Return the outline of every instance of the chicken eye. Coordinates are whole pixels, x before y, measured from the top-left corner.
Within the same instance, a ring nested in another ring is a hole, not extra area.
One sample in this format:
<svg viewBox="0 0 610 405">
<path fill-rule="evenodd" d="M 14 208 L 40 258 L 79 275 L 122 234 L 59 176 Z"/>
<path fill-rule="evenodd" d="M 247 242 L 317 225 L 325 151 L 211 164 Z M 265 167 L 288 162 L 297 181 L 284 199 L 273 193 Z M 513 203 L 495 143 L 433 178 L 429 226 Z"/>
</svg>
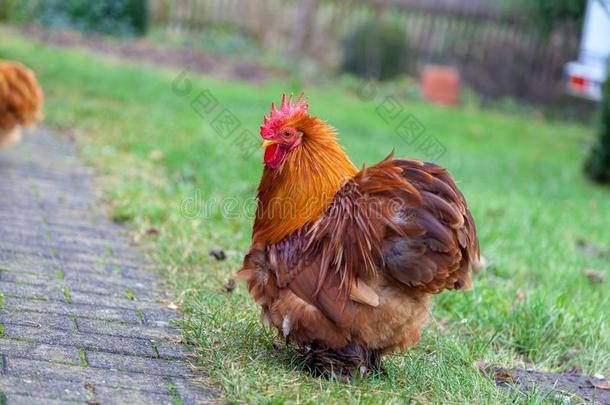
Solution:
<svg viewBox="0 0 610 405">
<path fill-rule="evenodd" d="M 290 138 L 292 136 L 292 132 L 291 131 L 287 129 L 287 130 L 282 131 L 281 136 L 282 134 L 282 137 L 286 138 Z"/>
</svg>

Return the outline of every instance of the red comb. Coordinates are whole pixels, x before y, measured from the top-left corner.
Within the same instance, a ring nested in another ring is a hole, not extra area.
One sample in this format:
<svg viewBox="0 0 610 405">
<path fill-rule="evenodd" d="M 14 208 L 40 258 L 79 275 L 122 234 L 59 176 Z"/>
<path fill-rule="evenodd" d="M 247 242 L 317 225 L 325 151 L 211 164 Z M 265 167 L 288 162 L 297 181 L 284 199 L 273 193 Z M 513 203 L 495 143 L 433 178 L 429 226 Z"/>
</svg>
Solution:
<svg viewBox="0 0 610 405">
<path fill-rule="evenodd" d="M 293 97 L 292 93 L 287 100 L 285 94 L 282 95 L 281 105 L 279 111 L 272 101 L 271 108 L 270 117 L 264 116 L 264 123 L 260 128 L 260 133 L 263 138 L 273 137 L 282 126 L 287 119 L 298 114 L 306 114 L 308 110 L 308 99 L 303 99 L 304 93 L 303 91 L 293 102 Z"/>
</svg>

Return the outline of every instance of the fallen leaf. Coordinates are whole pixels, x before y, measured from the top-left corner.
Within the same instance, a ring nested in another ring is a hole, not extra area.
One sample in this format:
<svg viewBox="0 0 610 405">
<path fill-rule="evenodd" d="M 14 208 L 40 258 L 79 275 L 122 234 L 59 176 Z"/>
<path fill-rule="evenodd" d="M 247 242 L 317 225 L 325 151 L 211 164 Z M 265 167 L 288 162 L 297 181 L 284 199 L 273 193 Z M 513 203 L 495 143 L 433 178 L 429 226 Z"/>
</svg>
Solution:
<svg viewBox="0 0 610 405">
<path fill-rule="evenodd" d="M 575 357 L 579 352 L 578 348 L 572 347 L 567 350 L 567 351 L 564 355 L 564 356 L 560 358 L 556 361 L 553 363 L 557 366 L 561 366 L 567 363 Z M 576 369 L 577 368 L 573 367 L 570 369 L 564 372 L 569 374 L 570 370 L 574 369 L 574 373 Z"/>
<path fill-rule="evenodd" d="M 514 381 L 516 378 L 516 372 L 497 366 L 490 366 L 481 361 L 475 361 L 475 366 L 484 373 L 490 375 L 492 374 L 496 382 L 496 383 L 500 383 Z"/>
<path fill-rule="evenodd" d="M 590 379 L 591 384 L 596 388 L 604 390 L 610 390 L 610 380 L 602 380 Z"/>
<path fill-rule="evenodd" d="M 164 152 L 161 150 L 155 149 L 157 150 L 152 150 L 149 154 L 149 159 L 153 160 L 154 161 L 159 161 L 164 159 Z"/>
<path fill-rule="evenodd" d="M 498 369 L 494 371 L 494 374 L 496 382 L 507 382 L 514 381 L 516 377 L 515 373 L 505 369 Z"/>
<path fill-rule="evenodd" d="M 218 248 L 214 248 L 208 253 L 211 255 L 217 260 L 222 261 L 220 260 L 225 260 L 226 258 L 225 252 L 222 249 Z"/>
<path fill-rule="evenodd" d="M 604 283 L 606 279 L 606 278 L 605 274 L 591 269 L 583 269 L 581 272 L 582 275 L 588 278 L 589 282 L 593 284 L 598 283 Z"/>
<path fill-rule="evenodd" d="M 234 291 L 236 287 L 236 283 L 234 279 L 233 280 L 232 278 L 228 280 L 226 285 L 225 286 L 225 290 L 228 292 L 232 292 Z"/>
<path fill-rule="evenodd" d="M 158 236 L 160 233 L 158 229 L 153 227 L 146 229 L 146 234 L 150 236 Z"/>
<path fill-rule="evenodd" d="M 568 361 L 572 359 L 579 351 L 577 348 L 573 347 L 569 349 L 563 358 L 564 361 Z"/>
</svg>

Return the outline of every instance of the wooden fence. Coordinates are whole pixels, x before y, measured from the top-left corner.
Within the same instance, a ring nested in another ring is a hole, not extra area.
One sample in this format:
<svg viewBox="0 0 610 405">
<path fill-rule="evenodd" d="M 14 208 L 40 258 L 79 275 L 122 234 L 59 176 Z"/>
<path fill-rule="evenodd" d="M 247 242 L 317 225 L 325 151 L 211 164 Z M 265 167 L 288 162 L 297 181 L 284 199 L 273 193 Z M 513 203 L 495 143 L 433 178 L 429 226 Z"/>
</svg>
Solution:
<svg viewBox="0 0 610 405">
<path fill-rule="evenodd" d="M 527 99 L 538 102 L 552 102 L 563 93 L 561 81 L 564 63 L 577 57 L 578 41 L 578 27 L 567 25 L 557 27 L 547 35 L 540 33 L 537 28 L 519 16 L 503 14 L 492 8 L 474 7 L 448 7 L 439 2 L 414 0 L 155 0 L 150 0 L 151 24 L 172 30 L 196 32 L 210 26 L 229 26 L 247 33 L 255 38 L 266 47 L 292 55 L 306 55 L 326 65 L 335 67 L 340 64 L 342 41 L 362 23 L 381 16 L 396 21 L 405 27 L 413 55 L 406 73 L 416 76 L 424 64 L 448 64 L 458 68 L 467 84 L 485 96 L 496 98 L 507 96 Z"/>
</svg>

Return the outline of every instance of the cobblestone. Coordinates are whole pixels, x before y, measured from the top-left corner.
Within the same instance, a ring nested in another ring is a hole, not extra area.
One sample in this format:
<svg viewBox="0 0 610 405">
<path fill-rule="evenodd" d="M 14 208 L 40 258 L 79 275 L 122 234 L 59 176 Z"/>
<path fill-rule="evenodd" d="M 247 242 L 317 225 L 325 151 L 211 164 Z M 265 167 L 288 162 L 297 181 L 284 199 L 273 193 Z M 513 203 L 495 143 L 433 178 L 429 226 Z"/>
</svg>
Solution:
<svg viewBox="0 0 610 405">
<path fill-rule="evenodd" d="M 161 305 L 156 278 L 145 258 L 133 244 L 122 227 L 107 220 L 98 207 L 93 187 L 92 171 L 82 165 L 70 143 L 44 131 L 28 135 L 18 148 L 0 153 L 0 403 L 9 405 L 30 404 L 167 404 L 172 403 L 195 404 L 214 402 L 212 393 L 201 386 L 206 374 L 192 371 L 186 361 L 190 353 L 180 345 L 180 333 L 171 323 L 178 315 Z"/>
</svg>

